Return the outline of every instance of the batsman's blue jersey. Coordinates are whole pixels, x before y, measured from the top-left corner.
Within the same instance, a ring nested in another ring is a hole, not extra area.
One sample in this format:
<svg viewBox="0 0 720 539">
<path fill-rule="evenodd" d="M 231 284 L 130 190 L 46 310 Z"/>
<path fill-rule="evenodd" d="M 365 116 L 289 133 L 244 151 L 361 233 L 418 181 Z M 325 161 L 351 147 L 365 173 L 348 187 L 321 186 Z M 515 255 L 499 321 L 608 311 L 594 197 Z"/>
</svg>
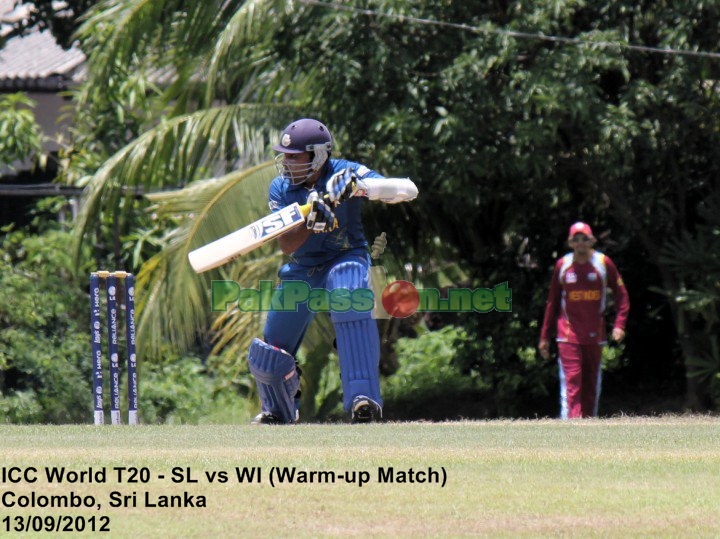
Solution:
<svg viewBox="0 0 720 539">
<path fill-rule="evenodd" d="M 361 207 L 364 197 L 353 197 L 339 205 L 334 211 L 338 221 L 338 228 L 329 233 L 312 234 L 299 249 L 292 254 L 293 261 L 304 266 L 316 266 L 325 264 L 344 252 L 367 247 L 368 243 L 365 237 L 361 219 Z M 305 205 L 311 190 L 316 190 L 321 199 L 326 193 L 326 182 L 336 173 L 348 168 L 354 170 L 358 179 L 383 178 L 380 174 L 361 164 L 341 159 L 329 159 L 325 168 L 325 172 L 311 189 L 303 185 L 294 185 L 288 180 L 278 175 L 271 183 L 269 190 L 269 205 L 272 212 L 297 202 Z"/>
</svg>

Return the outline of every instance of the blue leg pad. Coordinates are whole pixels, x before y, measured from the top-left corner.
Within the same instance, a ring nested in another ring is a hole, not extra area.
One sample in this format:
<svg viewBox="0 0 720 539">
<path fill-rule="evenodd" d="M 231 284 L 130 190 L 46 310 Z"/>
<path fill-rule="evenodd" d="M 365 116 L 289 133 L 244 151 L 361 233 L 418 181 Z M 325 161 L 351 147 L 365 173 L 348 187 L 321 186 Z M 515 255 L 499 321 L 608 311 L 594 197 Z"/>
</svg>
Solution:
<svg viewBox="0 0 720 539">
<path fill-rule="evenodd" d="M 380 342 L 376 321 L 371 317 L 371 313 L 351 310 L 345 312 L 332 312 L 331 317 L 335 330 L 342 380 L 344 409 L 349 412 L 354 398 L 361 395 L 370 398 L 381 406 L 379 374 Z M 369 288 L 368 271 L 369 265 L 367 261 L 358 257 L 338 264 L 329 272 L 326 285 L 328 289 L 345 288 L 349 290 L 360 288 Z"/>
<path fill-rule="evenodd" d="M 284 350 L 270 345 L 261 340 L 255 338 L 250 347 L 248 357 L 249 368 L 256 381 L 263 411 L 272 413 L 286 423 L 295 423 L 296 417 L 295 396 L 299 387 L 300 382 L 296 367 L 295 358 Z"/>
<path fill-rule="evenodd" d="M 363 395 L 370 398 L 382 407 L 379 376 L 380 341 L 375 319 L 367 318 L 350 322 L 334 323 L 336 335 L 343 390 L 343 402 L 345 411 L 350 411 L 354 397 Z"/>
<path fill-rule="evenodd" d="M 326 282 L 326 288 L 330 290 L 341 289 L 346 289 L 351 291 L 360 288 L 370 289 L 368 272 L 370 265 L 358 257 L 353 260 L 348 260 L 343 262 L 332 268 L 328 274 Z M 371 318 L 371 312 L 359 312 L 351 309 L 345 312 L 331 311 L 331 317 L 334 323 L 340 322 L 353 321 L 367 318 Z"/>
</svg>

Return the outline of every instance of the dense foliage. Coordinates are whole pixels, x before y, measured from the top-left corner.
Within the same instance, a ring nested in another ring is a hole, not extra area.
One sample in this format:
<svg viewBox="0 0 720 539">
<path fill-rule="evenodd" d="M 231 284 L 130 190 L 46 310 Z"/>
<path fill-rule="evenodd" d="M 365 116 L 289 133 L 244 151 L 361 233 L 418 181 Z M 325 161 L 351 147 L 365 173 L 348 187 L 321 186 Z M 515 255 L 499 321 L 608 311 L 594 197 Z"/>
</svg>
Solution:
<svg viewBox="0 0 720 539">
<path fill-rule="evenodd" d="M 662 257 L 663 247 L 705 246 L 709 235 L 697 235 L 702 201 L 717 193 L 718 91 L 719 58 L 668 53 L 657 49 L 716 51 L 720 35 L 716 26 L 699 23 L 717 17 L 717 8 L 705 4 L 550 2 L 521 1 L 505 3 L 371 3 L 378 13 L 342 12 L 332 25 L 326 6 L 299 13 L 289 24 L 297 31 L 277 47 L 289 67 L 314 66 L 323 75 L 309 80 L 300 97 L 339 127 L 346 152 L 362 155 L 382 170 L 414 177 L 423 195 L 411 209 L 412 219 L 395 218 L 390 242 L 402 242 L 405 257 L 426 271 L 457 263 L 471 288 L 508 281 L 513 291 L 513 315 L 466 317 L 460 321 L 474 338 L 459 358 L 465 372 L 480 372 L 490 381 L 494 372 L 516 369 L 530 387 L 543 387 L 535 366 L 522 361 L 526 347 L 535 345 L 551 264 L 563 250 L 567 226 L 579 218 L 592 223 L 600 239 L 599 246 L 620 266 L 631 294 L 632 310 L 624 362 L 626 384 L 650 391 L 681 391 L 683 361 L 688 373 L 687 405 L 695 410 L 709 407 L 717 365 L 711 343 L 718 306 L 716 287 L 701 306 L 683 300 L 683 286 L 714 288 L 706 282 L 690 286 L 684 276 L 691 267 L 688 260 L 670 267 Z M 694 324 L 704 338 L 690 337 L 681 321 L 688 309 L 707 322 Z M 496 387 L 498 402 L 526 393 L 519 386 Z M 717 270 L 705 260 L 702 269 L 717 283 Z M 387 13 L 437 22 L 416 24 Z M 655 47 L 655 51 L 633 49 L 632 44 Z M 328 32 L 302 31 L 328 25 Z M 518 411 L 497 406 L 499 415 Z"/>
<path fill-rule="evenodd" d="M 36 161 L 42 163 L 42 131 L 36 120 L 32 109 L 36 104 L 33 100 L 21 93 L 0 95 L 0 167 L 13 167 L 28 158 L 35 157 Z"/>
<path fill-rule="evenodd" d="M 92 417 L 92 367 L 89 332 L 89 301 L 87 275 L 77 276 L 72 257 L 73 234 L 52 227 L 38 234 L 6 230 L 0 248 L 0 338 L 0 423 L 88 423 Z M 209 418 L 221 421 L 233 416 L 247 422 L 252 410 L 239 397 L 247 398 L 248 392 L 234 383 L 231 376 L 219 369 L 217 377 L 209 377 L 198 357 L 180 357 L 172 346 L 165 348 L 162 360 L 147 361 L 141 357 L 139 371 L 141 421 L 149 423 L 196 423 Z M 125 392 L 125 340 L 120 336 L 121 390 Z M 110 395 L 107 351 L 103 349 L 107 403 Z M 126 402 L 122 398 L 123 422 L 126 422 Z M 47 221 L 52 215 L 44 213 L 38 216 Z M 107 342 L 107 334 L 104 328 L 103 344 Z"/>
<path fill-rule="evenodd" d="M 269 143 L 287 121 L 299 115 L 317 115 L 334 130 L 339 154 L 367 163 L 386 174 L 414 178 L 422 195 L 411 205 L 368 207 L 366 232 L 371 238 L 385 230 L 389 242 L 384 261 L 393 277 L 410 279 L 422 287 L 490 287 L 506 281 L 512 290 L 512 312 L 459 316 L 445 314 L 383 326 L 386 338 L 383 370 L 391 399 L 402 409 L 401 395 L 425 395 L 433 381 L 469 392 L 470 416 L 555 415 L 555 366 L 538 360 L 535 350 L 552 263 L 564 252 L 567 227 L 578 218 L 592 223 L 601 249 L 613 258 L 625 278 L 632 300 L 626 345 L 608 350 L 608 395 L 627 394 L 602 413 L 677 410 L 676 399 L 658 404 L 652 395 L 684 396 L 687 409 L 713 409 L 720 364 L 717 340 L 718 301 L 717 234 L 720 106 L 718 88 L 720 58 L 702 51 L 718 50 L 720 8 L 710 3 L 625 1 L 404 2 L 375 0 L 354 5 L 272 0 L 222 2 L 104 1 L 91 10 L 78 35 L 89 55 L 89 79 L 75 97 L 79 106 L 76 141 L 64 178 L 89 188 L 77 232 L 78 246 L 93 238 L 96 261 L 135 268 L 154 299 L 141 316 L 147 343 L 169 341 L 202 354 L 232 352 L 216 362 L 241 380 L 245 373 L 241 353 L 259 321 L 225 313 L 209 325 L 203 285 L 178 262 L 201 238 L 229 232 L 265 207 L 255 188 L 264 178 Z M 308 341 L 306 360 L 315 379 L 304 398 L 317 417 L 327 417 L 338 394 L 322 328 Z M 267 250 L 212 275 L 253 281 L 277 268 L 278 254 Z M 175 191 L 140 200 L 137 191 L 180 188 Z M 409 375 L 419 366 L 428 376 Z M 420 335 L 414 342 L 395 340 Z"/>
<path fill-rule="evenodd" d="M 91 408 L 91 361 L 87 351 L 87 326 L 80 315 L 87 309 L 85 298 L 74 275 L 68 254 L 72 239 L 67 233 L 47 232 L 41 237 L 27 237 L 19 232 L 6 235 L 2 247 L 0 262 L 0 328 L 0 411 L 4 421 L 21 423 L 40 422 L 66 423 L 87 421 Z"/>
</svg>

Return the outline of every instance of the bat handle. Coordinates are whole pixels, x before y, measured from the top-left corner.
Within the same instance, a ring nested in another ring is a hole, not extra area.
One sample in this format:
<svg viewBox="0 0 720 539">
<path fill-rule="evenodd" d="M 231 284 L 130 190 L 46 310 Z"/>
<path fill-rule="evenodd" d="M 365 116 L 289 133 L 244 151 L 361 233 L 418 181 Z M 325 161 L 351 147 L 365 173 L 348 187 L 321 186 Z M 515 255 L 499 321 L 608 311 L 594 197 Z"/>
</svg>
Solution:
<svg viewBox="0 0 720 539">
<path fill-rule="evenodd" d="M 311 211 L 312 205 L 312 201 L 307 203 L 300 206 L 300 211 L 303 216 L 303 217 L 307 217 Z M 327 194 L 326 193 L 323 197 L 323 201 L 328 205 L 332 206 L 332 204 Z"/>
<path fill-rule="evenodd" d="M 312 203 L 307 203 L 300 206 L 300 212 L 303 217 L 307 217 L 308 216 L 310 212 L 312 207 Z"/>
</svg>

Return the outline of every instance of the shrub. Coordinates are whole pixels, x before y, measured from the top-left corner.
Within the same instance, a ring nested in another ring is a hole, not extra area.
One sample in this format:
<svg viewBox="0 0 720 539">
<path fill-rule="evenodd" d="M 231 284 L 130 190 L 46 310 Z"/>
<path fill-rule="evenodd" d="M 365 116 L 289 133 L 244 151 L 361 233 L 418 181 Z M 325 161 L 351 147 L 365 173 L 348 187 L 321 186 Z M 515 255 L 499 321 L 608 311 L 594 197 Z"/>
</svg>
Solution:
<svg viewBox="0 0 720 539">
<path fill-rule="evenodd" d="M 383 391 L 385 404 L 384 409 L 385 417 L 391 419 L 425 419 L 434 420 L 451 419 L 476 415 L 477 401 L 481 398 L 482 386 L 476 376 L 463 374 L 454 363 L 457 347 L 468 338 L 462 327 L 446 326 L 439 330 L 425 333 L 415 338 L 400 338 L 395 345 L 399 366 L 395 374 L 385 379 Z"/>
</svg>

